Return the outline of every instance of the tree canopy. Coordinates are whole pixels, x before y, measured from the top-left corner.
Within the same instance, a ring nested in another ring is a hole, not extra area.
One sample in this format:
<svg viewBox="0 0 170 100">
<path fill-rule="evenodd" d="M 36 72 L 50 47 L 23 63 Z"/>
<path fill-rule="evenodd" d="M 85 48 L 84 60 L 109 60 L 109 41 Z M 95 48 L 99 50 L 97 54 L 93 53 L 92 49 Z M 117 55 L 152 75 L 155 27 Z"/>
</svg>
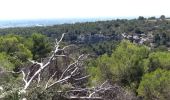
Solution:
<svg viewBox="0 0 170 100">
<path fill-rule="evenodd" d="M 166 70 L 158 69 L 150 73 L 148 73 L 143 76 L 138 89 L 138 95 L 143 97 L 146 100 L 167 100 L 169 98 L 170 90 L 170 71 Z"/>
</svg>

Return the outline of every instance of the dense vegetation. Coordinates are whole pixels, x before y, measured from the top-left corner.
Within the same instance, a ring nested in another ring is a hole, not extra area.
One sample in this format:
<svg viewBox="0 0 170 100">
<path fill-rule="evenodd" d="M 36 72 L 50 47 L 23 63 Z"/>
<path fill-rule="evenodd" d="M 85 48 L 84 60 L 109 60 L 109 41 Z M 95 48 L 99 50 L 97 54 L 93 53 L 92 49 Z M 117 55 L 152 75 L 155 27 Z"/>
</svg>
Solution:
<svg viewBox="0 0 170 100">
<path fill-rule="evenodd" d="M 168 51 L 170 44 L 170 21 L 163 16 L 158 19 L 154 17 L 151 17 L 147 19 L 141 16 L 137 19 L 127 20 L 125 19 L 109 21 L 90 22 L 86 23 L 67 24 L 43 27 L 14 28 L 0 29 L 0 74 L 0 86 L 4 89 L 0 89 L 0 93 L 6 90 L 9 90 L 20 84 L 18 80 L 22 78 L 20 74 L 8 74 L 8 70 L 9 71 L 19 72 L 23 68 L 29 64 L 29 58 L 37 61 L 41 61 L 49 56 L 54 47 L 55 38 L 60 37 L 62 33 L 67 33 L 61 46 L 66 45 L 72 44 L 76 44 L 78 49 L 76 52 L 76 49 L 72 50 L 68 49 L 66 54 L 69 55 L 71 52 L 74 57 L 82 53 L 89 54 L 88 59 L 84 63 L 85 69 L 78 75 L 87 74 L 91 76 L 86 80 L 72 85 L 73 80 L 68 82 L 70 82 L 61 87 L 56 87 L 46 92 L 38 92 L 38 90 L 30 90 L 29 99 L 40 100 L 44 100 L 55 97 L 57 95 L 55 89 L 59 89 L 65 91 L 77 86 L 80 87 L 86 87 L 97 86 L 108 80 L 109 84 L 118 86 L 129 95 L 127 99 L 132 98 L 146 100 L 168 100 L 170 95 L 170 52 Z M 126 39 L 122 37 L 123 32 L 129 35 L 138 35 L 145 34 L 147 38 L 149 35 L 153 35 L 152 39 L 144 42 L 143 44 L 136 43 L 133 39 Z M 68 64 L 67 63 L 72 61 L 65 58 L 64 59 L 58 59 L 57 57 L 57 62 L 54 63 L 58 66 L 61 72 L 63 67 Z M 18 100 L 18 94 L 11 94 L 4 98 L 8 100 L 11 98 L 14 98 L 10 100 Z M 54 69 L 50 69 L 49 73 L 53 72 Z M 148 45 L 152 43 L 154 46 Z M 57 53 L 61 55 L 61 52 Z M 41 90 L 41 87 L 37 88 Z M 115 97 L 111 97 L 112 100 Z M 122 96 L 125 94 L 121 94 Z"/>
</svg>

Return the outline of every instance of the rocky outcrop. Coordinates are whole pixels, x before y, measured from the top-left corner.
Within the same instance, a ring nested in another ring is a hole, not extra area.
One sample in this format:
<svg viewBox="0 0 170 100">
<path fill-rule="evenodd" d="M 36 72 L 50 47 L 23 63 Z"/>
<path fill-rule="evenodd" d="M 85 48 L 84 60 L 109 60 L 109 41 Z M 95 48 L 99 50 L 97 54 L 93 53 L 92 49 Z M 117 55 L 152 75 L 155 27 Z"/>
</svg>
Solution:
<svg viewBox="0 0 170 100">
<path fill-rule="evenodd" d="M 122 33 L 122 35 L 123 39 L 127 39 L 131 41 L 132 42 L 139 44 L 143 44 L 147 42 L 149 43 L 152 48 L 153 42 L 153 37 L 155 37 L 151 34 L 147 34 L 147 35 L 143 33 L 144 34 L 139 34 L 133 33 L 135 34 L 130 35 L 126 33 Z"/>
<path fill-rule="evenodd" d="M 94 34 L 88 33 L 90 34 L 82 34 L 78 35 L 75 37 L 73 38 L 75 39 L 70 39 L 68 40 L 72 43 L 79 44 L 92 43 L 96 43 L 101 41 L 116 40 L 121 40 L 122 38 L 122 36 L 118 34 L 113 33 L 113 34 L 108 35 L 102 34 Z"/>
</svg>

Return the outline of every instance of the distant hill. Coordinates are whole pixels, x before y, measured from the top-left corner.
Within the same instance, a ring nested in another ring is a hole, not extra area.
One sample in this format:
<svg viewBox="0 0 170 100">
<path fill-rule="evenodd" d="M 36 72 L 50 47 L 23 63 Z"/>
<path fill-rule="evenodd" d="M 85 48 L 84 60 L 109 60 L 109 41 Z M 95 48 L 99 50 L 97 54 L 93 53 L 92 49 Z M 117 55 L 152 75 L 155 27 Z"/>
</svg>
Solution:
<svg viewBox="0 0 170 100">
<path fill-rule="evenodd" d="M 26 27 L 41 26 L 49 26 L 61 24 L 70 24 L 82 22 L 92 22 L 99 21 L 110 20 L 114 18 L 71 18 L 69 19 L 41 19 L 25 20 L 0 20 L 0 28 L 4 28 L 19 27 Z"/>
</svg>

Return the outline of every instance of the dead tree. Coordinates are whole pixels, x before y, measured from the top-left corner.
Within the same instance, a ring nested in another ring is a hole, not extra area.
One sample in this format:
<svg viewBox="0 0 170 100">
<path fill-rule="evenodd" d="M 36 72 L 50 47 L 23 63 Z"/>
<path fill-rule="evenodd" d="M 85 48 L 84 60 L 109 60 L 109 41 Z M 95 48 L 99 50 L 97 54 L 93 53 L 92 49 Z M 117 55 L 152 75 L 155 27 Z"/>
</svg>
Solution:
<svg viewBox="0 0 170 100">
<path fill-rule="evenodd" d="M 72 86 L 69 90 L 63 91 L 57 90 L 57 93 L 61 93 L 64 94 L 65 98 L 73 100 L 78 100 L 83 99 L 94 100 L 92 99 L 98 100 L 102 100 L 105 98 L 100 94 L 104 94 L 106 92 L 111 91 L 115 89 L 113 86 L 109 85 L 107 87 L 107 81 L 100 85 L 101 86 L 97 86 L 90 88 L 85 87 L 80 87 L 77 85 L 73 85 L 77 82 L 81 82 L 79 81 L 85 80 L 90 76 L 88 75 L 82 74 L 82 70 L 83 62 L 86 58 L 87 60 L 88 55 L 81 55 L 76 59 L 72 57 L 70 57 L 62 53 L 59 53 L 71 46 L 66 46 L 62 48 L 61 49 L 60 44 L 64 38 L 65 32 L 58 41 L 57 39 L 54 48 L 54 49 L 51 54 L 51 56 L 41 62 L 34 61 L 32 60 L 28 60 L 32 63 L 31 66 L 33 67 L 25 67 L 21 69 L 22 76 L 23 86 L 19 87 L 18 89 L 14 89 L 10 91 L 6 92 L 4 92 L 1 96 L 0 94 L 0 98 L 2 98 L 9 93 L 18 90 L 19 95 L 23 95 L 28 93 L 31 89 L 38 87 L 41 87 L 42 89 L 41 93 L 45 91 L 47 91 L 52 88 L 56 85 L 60 85 L 61 86 L 65 84 L 71 84 Z M 46 75 L 47 69 L 51 67 L 50 64 L 54 62 L 59 57 L 68 57 L 71 59 L 70 64 L 67 64 L 63 69 L 59 71 L 58 69 L 49 74 L 51 75 L 49 76 Z M 27 100 L 27 98 L 23 96 L 21 96 L 21 99 L 23 100 Z"/>
</svg>

